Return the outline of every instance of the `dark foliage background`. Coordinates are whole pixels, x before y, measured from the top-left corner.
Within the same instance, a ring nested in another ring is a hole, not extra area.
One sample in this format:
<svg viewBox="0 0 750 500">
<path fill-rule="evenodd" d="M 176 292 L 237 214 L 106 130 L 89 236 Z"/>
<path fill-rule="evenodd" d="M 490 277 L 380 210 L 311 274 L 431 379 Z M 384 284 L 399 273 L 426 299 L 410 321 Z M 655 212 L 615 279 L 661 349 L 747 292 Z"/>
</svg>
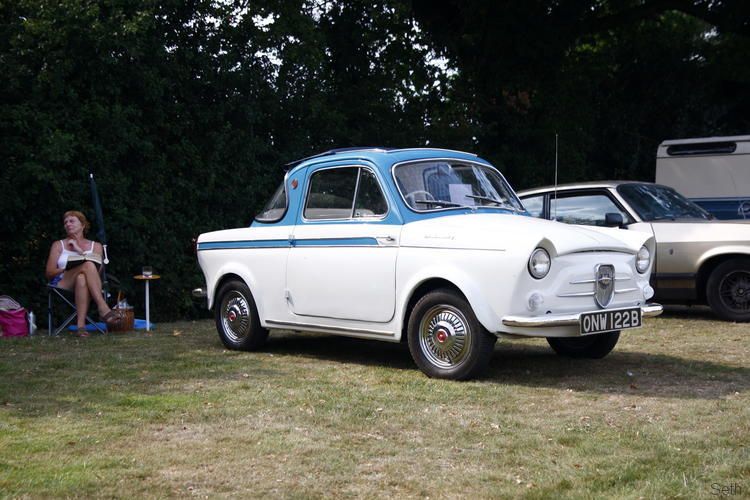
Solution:
<svg viewBox="0 0 750 500">
<path fill-rule="evenodd" d="M 130 278 L 148 263 L 163 277 L 153 288 L 156 321 L 205 314 L 191 299 L 188 291 L 203 282 L 192 251 L 191 239 L 204 231 L 248 224 L 282 178 L 282 163 L 329 148 L 354 145 L 414 146 L 429 145 L 474 151 L 496 163 L 517 189 L 553 182 L 555 133 L 560 135 L 560 181 L 606 178 L 653 179 L 655 147 L 666 138 L 750 133 L 750 11 L 744 1 L 529 0 L 481 1 L 281 1 L 20 0 L 0 3 L 0 214 L 0 294 L 8 294 L 35 310 L 43 311 L 43 269 L 51 241 L 63 236 L 61 217 L 64 210 L 80 209 L 93 219 L 87 172 L 96 174 L 110 246 L 110 272 L 119 278 L 131 302 L 142 305 L 141 288 Z"/>
</svg>

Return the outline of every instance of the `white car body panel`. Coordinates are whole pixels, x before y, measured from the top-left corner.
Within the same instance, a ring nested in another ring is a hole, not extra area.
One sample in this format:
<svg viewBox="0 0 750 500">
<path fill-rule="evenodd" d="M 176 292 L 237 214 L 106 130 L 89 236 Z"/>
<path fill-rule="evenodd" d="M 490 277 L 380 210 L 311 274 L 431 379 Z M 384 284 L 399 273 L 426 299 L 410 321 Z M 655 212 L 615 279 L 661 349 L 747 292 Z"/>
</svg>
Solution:
<svg viewBox="0 0 750 500">
<path fill-rule="evenodd" d="M 295 315 L 335 319 L 364 321 L 376 323 L 388 323 L 393 318 L 395 310 L 396 262 L 398 251 L 398 242 L 401 226 L 356 223 L 297 226 L 294 231 L 295 238 L 303 241 L 330 238 L 371 238 L 377 241 L 376 245 L 326 246 L 295 246 L 290 249 L 287 266 L 286 281 L 290 309 Z M 358 276 L 352 281 L 351 276 Z"/>
</svg>

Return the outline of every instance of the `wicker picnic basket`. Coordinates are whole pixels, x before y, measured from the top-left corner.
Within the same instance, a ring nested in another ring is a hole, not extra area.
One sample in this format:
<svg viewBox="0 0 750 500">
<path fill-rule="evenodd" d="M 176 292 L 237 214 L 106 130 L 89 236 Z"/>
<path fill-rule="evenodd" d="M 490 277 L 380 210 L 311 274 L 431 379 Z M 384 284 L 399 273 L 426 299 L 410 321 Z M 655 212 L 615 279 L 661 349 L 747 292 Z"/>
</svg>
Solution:
<svg viewBox="0 0 750 500">
<path fill-rule="evenodd" d="M 118 295 L 117 305 L 112 309 L 122 316 L 122 320 L 115 326 L 109 328 L 110 331 L 119 332 L 128 332 L 134 330 L 134 311 L 133 307 L 128 305 L 121 292 Z"/>
</svg>

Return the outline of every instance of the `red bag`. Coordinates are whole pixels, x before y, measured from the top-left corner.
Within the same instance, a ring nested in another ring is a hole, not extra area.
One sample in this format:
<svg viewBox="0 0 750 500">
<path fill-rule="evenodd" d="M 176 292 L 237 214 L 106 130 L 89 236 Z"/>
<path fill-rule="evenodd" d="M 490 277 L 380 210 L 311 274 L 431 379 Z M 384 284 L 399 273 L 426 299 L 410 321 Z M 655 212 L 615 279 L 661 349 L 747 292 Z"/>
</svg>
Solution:
<svg viewBox="0 0 750 500">
<path fill-rule="evenodd" d="M 29 327 L 27 319 L 27 312 L 25 308 L 18 308 L 20 309 L 8 310 L 4 310 L 0 309 L 0 332 L 3 337 L 28 336 L 29 332 Z"/>
</svg>

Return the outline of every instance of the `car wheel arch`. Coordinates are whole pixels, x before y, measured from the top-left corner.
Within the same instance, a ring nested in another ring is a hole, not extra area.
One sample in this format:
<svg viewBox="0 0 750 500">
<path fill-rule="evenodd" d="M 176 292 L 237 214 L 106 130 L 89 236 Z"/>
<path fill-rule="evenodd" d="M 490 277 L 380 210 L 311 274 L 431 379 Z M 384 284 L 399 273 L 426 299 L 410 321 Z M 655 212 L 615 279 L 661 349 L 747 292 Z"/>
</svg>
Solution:
<svg viewBox="0 0 750 500">
<path fill-rule="evenodd" d="M 737 258 L 750 258 L 750 253 L 732 252 L 718 254 L 712 255 L 706 258 L 700 263 L 695 280 L 696 291 L 698 298 L 701 302 L 706 302 L 706 288 L 710 277 L 716 267 L 727 261 Z"/>
<path fill-rule="evenodd" d="M 237 280 L 243 282 L 250 289 L 252 294 L 252 288 L 248 282 L 243 277 L 238 274 L 231 272 L 222 275 L 216 282 L 212 295 L 214 299 L 211 308 L 215 307 L 217 295 L 224 285 L 228 282 Z"/>
<path fill-rule="evenodd" d="M 400 342 L 407 343 L 407 330 L 410 317 L 414 307 L 419 300 L 430 292 L 440 289 L 446 289 L 454 291 L 459 294 L 468 301 L 467 297 L 459 287 L 451 281 L 444 278 L 433 277 L 424 280 L 412 289 L 402 314 L 401 329 L 401 335 Z"/>
</svg>

